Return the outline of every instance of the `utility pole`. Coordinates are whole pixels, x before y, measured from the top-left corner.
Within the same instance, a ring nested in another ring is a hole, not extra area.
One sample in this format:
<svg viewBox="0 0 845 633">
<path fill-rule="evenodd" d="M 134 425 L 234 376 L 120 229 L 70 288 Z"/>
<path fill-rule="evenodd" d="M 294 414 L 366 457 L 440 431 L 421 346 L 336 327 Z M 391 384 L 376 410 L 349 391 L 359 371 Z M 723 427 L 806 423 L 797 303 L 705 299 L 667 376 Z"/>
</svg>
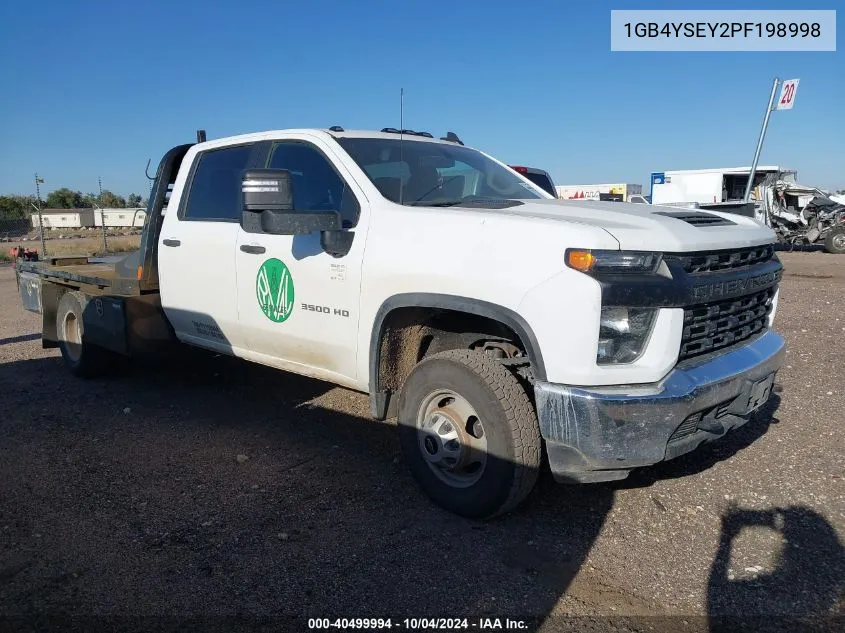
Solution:
<svg viewBox="0 0 845 633">
<path fill-rule="evenodd" d="M 759 138 L 744 195 L 743 202 L 748 203 L 753 184 L 754 178 L 760 155 L 768 125 L 771 114 L 774 108 L 774 104 L 778 86 L 780 82 L 778 78 L 775 78 L 767 108 L 765 114 Z"/>
<path fill-rule="evenodd" d="M 40 178 L 36 172 L 34 176 L 35 181 L 37 198 L 37 210 L 38 216 L 39 234 L 42 257 L 47 258 L 47 253 L 44 238 L 44 229 L 40 195 L 40 184 L 44 183 L 43 178 Z"/>
<path fill-rule="evenodd" d="M 102 177 L 98 176 L 98 184 L 99 192 L 98 203 L 100 207 L 101 221 L 102 235 L 102 239 L 103 255 L 105 256 L 107 253 L 106 226 L 104 211 L 102 207 L 102 183 L 101 178 Z"/>
</svg>

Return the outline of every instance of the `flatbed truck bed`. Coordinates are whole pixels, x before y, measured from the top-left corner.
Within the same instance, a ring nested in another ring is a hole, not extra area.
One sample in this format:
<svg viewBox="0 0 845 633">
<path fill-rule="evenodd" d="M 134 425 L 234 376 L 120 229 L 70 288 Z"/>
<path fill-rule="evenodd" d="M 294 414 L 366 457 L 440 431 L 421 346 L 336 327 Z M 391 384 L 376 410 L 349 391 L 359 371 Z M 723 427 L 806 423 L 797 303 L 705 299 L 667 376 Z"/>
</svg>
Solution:
<svg viewBox="0 0 845 633">
<path fill-rule="evenodd" d="M 101 258 L 82 256 L 50 257 L 36 262 L 19 259 L 16 264 L 16 275 L 23 308 L 42 316 L 42 346 L 46 348 L 60 347 L 57 320 L 60 298 L 67 293 L 74 295 L 84 316 L 85 339 L 93 345 L 126 356 L 143 356 L 157 353 L 176 342 L 174 332 L 161 307 L 157 260 L 157 243 L 166 203 L 183 156 L 192 145 L 184 144 L 173 148 L 162 157 L 151 192 L 147 218 L 138 250 L 115 257 Z"/>
<path fill-rule="evenodd" d="M 116 262 L 91 261 L 88 257 L 73 257 L 71 258 L 52 258 L 46 261 L 32 262 L 20 262 L 17 267 L 18 273 L 30 273 L 38 275 L 43 279 L 56 283 L 67 285 L 95 287 L 103 290 L 111 288 L 117 276 Z"/>
</svg>

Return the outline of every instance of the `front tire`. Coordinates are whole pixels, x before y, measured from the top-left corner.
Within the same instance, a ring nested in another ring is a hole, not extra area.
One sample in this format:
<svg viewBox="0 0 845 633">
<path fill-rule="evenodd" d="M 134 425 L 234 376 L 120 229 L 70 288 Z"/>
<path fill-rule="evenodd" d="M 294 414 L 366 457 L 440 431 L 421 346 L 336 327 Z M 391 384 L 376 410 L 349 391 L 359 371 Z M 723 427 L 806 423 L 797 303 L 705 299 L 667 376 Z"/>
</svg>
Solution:
<svg viewBox="0 0 845 633">
<path fill-rule="evenodd" d="M 57 312 L 56 330 L 58 337 L 59 347 L 64 361 L 69 370 L 77 377 L 91 378 L 99 376 L 106 372 L 111 365 L 112 354 L 106 350 L 92 344 L 85 339 L 83 313 L 83 306 L 86 302 L 83 293 L 69 291 L 60 297 Z"/>
<path fill-rule="evenodd" d="M 830 230 L 827 235 L 825 241 L 825 249 L 828 253 L 837 254 L 841 254 L 845 253 L 845 226 L 839 226 Z"/>
<path fill-rule="evenodd" d="M 440 506 L 459 515 L 477 519 L 490 518 L 510 511 L 526 498 L 536 483 L 541 461 L 541 438 L 534 408 L 526 392 L 517 379 L 506 367 L 484 353 L 467 350 L 449 350 L 424 359 L 411 371 L 401 390 L 398 407 L 400 441 L 404 455 L 413 476 L 424 491 Z"/>
</svg>

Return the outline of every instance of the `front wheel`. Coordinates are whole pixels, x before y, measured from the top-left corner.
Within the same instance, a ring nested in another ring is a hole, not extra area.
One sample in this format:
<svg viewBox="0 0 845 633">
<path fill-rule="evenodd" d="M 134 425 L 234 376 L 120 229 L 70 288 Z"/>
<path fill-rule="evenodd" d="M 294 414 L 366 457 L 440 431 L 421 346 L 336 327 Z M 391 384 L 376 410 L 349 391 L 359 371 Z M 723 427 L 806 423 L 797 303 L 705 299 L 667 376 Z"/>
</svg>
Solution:
<svg viewBox="0 0 845 633">
<path fill-rule="evenodd" d="M 839 254 L 845 253 L 845 226 L 839 226 L 830 230 L 827 235 L 825 241 L 825 249 L 828 253 Z"/>
<path fill-rule="evenodd" d="M 400 392 L 398 421 L 402 450 L 412 474 L 425 492 L 440 506 L 459 515 L 472 518 L 488 518 L 511 511 L 531 492 L 537 479 L 541 458 L 541 438 L 534 408 L 519 381 L 506 367 L 484 353 L 467 350 L 449 350 L 424 359 L 409 374 Z"/>
</svg>

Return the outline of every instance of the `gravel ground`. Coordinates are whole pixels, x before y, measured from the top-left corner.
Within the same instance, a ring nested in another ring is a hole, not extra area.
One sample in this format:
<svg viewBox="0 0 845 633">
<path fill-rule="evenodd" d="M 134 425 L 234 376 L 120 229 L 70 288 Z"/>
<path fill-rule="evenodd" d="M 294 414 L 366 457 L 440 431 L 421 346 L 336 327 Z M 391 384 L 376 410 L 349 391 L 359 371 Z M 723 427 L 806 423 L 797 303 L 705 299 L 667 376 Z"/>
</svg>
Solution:
<svg viewBox="0 0 845 633">
<path fill-rule="evenodd" d="M 760 617 L 757 626 L 784 621 L 774 616 L 844 615 L 845 466 L 843 444 L 845 301 L 845 258 L 817 253 L 782 253 L 786 269 L 776 326 L 788 339 L 787 364 L 778 377 L 779 393 L 751 422 L 711 446 L 609 485 L 564 487 L 544 476 L 532 497 L 514 514 L 486 524 L 464 520 L 438 510 L 419 492 L 404 468 L 392 425 L 369 421 L 367 396 L 231 359 L 188 350 L 174 362 L 126 369 L 103 381 L 79 381 L 64 371 L 57 351 L 40 349 L 40 318 L 20 309 L 11 268 L 0 268 L 0 613 L 12 630 L 32 628 L 35 616 L 55 616 L 83 627 L 117 615 L 116 628 L 170 628 L 178 617 L 203 629 L 266 626 L 277 629 L 308 630 L 307 617 L 471 617 L 470 630 L 480 617 L 523 619 L 543 630 L 734 630 L 739 622 L 720 616 Z"/>
</svg>

